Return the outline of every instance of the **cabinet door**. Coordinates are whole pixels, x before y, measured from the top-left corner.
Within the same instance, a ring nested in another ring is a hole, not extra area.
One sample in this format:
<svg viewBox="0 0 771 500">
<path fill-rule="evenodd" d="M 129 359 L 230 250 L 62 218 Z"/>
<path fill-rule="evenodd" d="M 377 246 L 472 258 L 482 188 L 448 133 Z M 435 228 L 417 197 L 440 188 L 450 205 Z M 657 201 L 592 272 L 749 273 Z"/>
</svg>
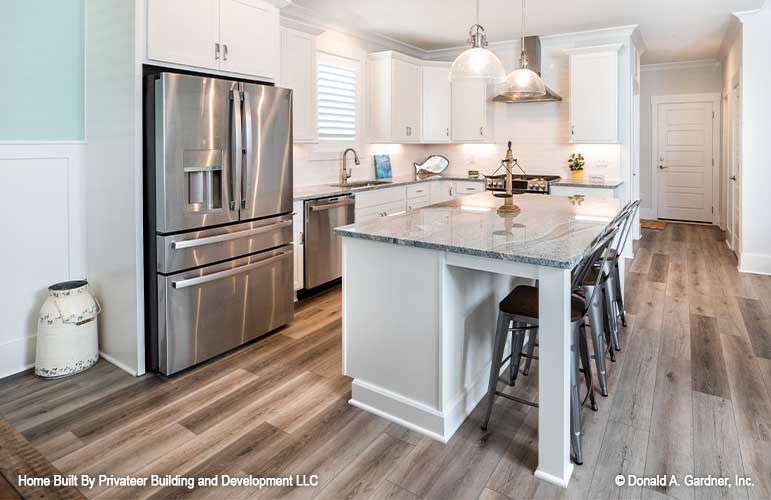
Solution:
<svg viewBox="0 0 771 500">
<path fill-rule="evenodd" d="M 422 71 L 422 122 L 421 126 L 422 142 L 433 143 L 450 142 L 451 114 L 451 86 L 449 80 L 449 69 L 444 67 L 423 66 Z"/>
<path fill-rule="evenodd" d="M 220 39 L 222 46 L 220 70 L 249 75 L 262 80 L 276 81 L 278 77 L 280 43 L 278 10 L 271 4 L 262 0 L 220 0 Z"/>
<path fill-rule="evenodd" d="M 450 181 L 430 181 L 430 203 L 433 204 L 442 203 L 453 199 L 454 190 L 453 189 L 454 182 Z"/>
<path fill-rule="evenodd" d="M 397 142 L 418 142 L 420 138 L 421 100 L 421 75 L 419 66 L 394 58 L 392 62 L 392 97 L 391 101 L 392 123 L 392 132 L 393 140 Z"/>
<path fill-rule="evenodd" d="M 452 115 L 452 125 L 451 130 L 452 140 L 458 142 L 485 142 L 489 135 L 487 115 L 487 83 L 480 79 L 467 79 L 453 82 L 451 87 L 452 101 L 451 111 Z"/>
<path fill-rule="evenodd" d="M 219 69 L 219 58 L 221 54 L 215 50 L 219 40 L 219 0 L 147 0 L 147 58 L 153 60 L 212 69 Z"/>
<path fill-rule="evenodd" d="M 318 142 L 317 127 L 316 90 L 316 45 L 315 36 L 286 28 L 281 28 L 281 71 L 280 86 L 293 89 L 293 138 L 295 143 L 302 142 Z"/>
<path fill-rule="evenodd" d="M 570 143 L 618 143 L 618 50 L 606 51 L 575 54 L 570 56 Z"/>
<path fill-rule="evenodd" d="M 295 259 L 294 264 L 294 291 L 304 288 L 304 205 L 303 201 L 293 202 L 293 239 L 294 255 Z"/>
</svg>

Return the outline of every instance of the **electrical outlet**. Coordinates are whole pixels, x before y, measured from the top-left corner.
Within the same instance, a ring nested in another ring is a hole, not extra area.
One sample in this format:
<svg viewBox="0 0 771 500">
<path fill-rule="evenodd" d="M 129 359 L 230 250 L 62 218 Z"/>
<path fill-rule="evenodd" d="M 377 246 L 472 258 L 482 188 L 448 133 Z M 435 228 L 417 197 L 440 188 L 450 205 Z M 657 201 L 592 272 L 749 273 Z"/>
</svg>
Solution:
<svg viewBox="0 0 771 500">
<path fill-rule="evenodd" d="M 609 165 L 608 161 L 604 160 L 599 160 L 595 162 L 595 168 L 599 170 L 606 169 L 610 166 Z"/>
</svg>

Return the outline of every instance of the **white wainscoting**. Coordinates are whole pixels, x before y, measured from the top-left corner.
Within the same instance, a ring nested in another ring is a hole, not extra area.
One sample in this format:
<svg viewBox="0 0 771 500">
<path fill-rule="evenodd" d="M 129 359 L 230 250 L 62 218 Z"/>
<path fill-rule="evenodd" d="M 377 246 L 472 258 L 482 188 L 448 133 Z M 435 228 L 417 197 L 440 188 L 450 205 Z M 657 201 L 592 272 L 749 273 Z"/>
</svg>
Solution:
<svg viewBox="0 0 771 500">
<path fill-rule="evenodd" d="M 86 273 L 85 180 L 85 142 L 0 142 L 0 198 L 3 202 L 3 215 L 0 230 L 2 241 L 0 245 L 0 261 L 3 265 L 3 285 L 0 289 L 0 378 L 22 371 L 34 365 L 37 314 L 51 284 L 64 280 L 84 278 Z"/>
</svg>

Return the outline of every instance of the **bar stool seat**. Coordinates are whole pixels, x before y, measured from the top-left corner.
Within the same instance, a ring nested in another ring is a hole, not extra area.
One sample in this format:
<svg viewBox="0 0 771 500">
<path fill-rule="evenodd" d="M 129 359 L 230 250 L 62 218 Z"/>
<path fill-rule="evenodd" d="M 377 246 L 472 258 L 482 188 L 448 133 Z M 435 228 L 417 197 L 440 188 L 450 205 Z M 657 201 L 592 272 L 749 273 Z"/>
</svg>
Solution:
<svg viewBox="0 0 771 500">
<path fill-rule="evenodd" d="M 499 305 L 500 310 L 508 314 L 522 318 L 523 321 L 532 320 L 527 322 L 537 324 L 539 313 L 539 288 L 528 285 L 519 285 L 501 301 Z M 585 308 L 585 302 L 583 298 L 574 294 L 571 301 L 571 322 L 582 320 Z"/>
</svg>

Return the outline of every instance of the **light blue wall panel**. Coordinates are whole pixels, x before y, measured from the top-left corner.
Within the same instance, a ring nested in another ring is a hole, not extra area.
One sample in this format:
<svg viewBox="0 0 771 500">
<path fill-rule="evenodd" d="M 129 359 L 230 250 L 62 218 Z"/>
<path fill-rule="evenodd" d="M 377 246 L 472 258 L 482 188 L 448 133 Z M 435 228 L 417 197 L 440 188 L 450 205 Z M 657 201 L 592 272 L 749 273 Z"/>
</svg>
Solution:
<svg viewBox="0 0 771 500">
<path fill-rule="evenodd" d="M 0 66 L 0 141 L 53 140 L 80 140 L 84 138 L 84 7 L 83 0 L 0 0 L 0 45 L 4 56 Z"/>
</svg>

